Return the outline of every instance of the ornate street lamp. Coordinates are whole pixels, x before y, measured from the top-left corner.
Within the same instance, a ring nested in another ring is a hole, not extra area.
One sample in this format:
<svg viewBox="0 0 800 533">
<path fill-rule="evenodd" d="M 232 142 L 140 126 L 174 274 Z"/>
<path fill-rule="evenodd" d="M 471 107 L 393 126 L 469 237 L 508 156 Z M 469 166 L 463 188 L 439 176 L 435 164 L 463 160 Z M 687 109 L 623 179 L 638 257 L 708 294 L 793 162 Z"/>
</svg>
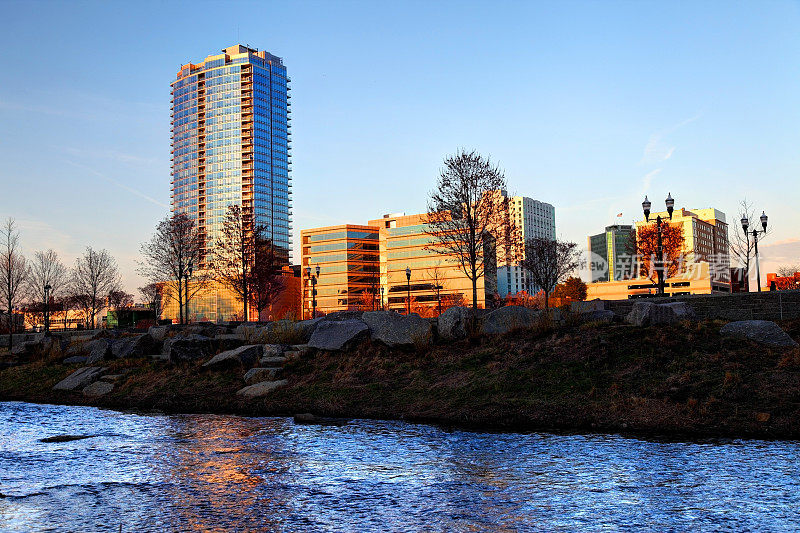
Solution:
<svg viewBox="0 0 800 533">
<path fill-rule="evenodd" d="M 655 221 L 657 229 L 657 253 L 658 259 L 656 267 L 656 271 L 658 278 L 658 290 L 657 294 L 661 296 L 665 296 L 665 281 L 664 264 L 662 236 L 662 219 L 659 214 Z M 642 206 L 646 221 L 650 223 L 651 203 L 646 195 L 644 202 L 642 202 Z M 672 219 L 675 201 L 669 192 L 665 202 L 670 220 Z"/>
<path fill-rule="evenodd" d="M 766 234 L 768 218 L 763 210 L 760 219 L 762 230 L 755 228 L 749 234 L 748 230 L 749 226 L 749 221 L 746 215 L 740 221 L 747 240 L 747 246 L 749 250 L 749 236 L 752 234 L 754 241 L 757 272 L 757 289 L 759 293 L 761 290 L 759 256 L 757 243 L 758 243 L 758 234 Z M 746 272 L 748 288 L 749 291 L 749 272 Z"/>
<path fill-rule="evenodd" d="M 411 272 L 410 267 L 407 266 L 405 273 L 406 273 L 407 281 L 407 315 L 410 315 L 410 282 Z"/>
<path fill-rule="evenodd" d="M 48 284 L 45 284 L 44 288 L 45 294 L 45 314 L 44 321 L 45 333 L 49 332 L 49 294 L 52 287 Z"/>
<path fill-rule="evenodd" d="M 312 288 L 311 292 L 312 298 L 312 319 L 316 317 L 316 297 L 317 293 L 316 286 L 321 269 L 318 264 L 315 269 L 316 276 L 312 275 L 312 270 L 309 265 L 306 269 L 306 274 L 310 281 Z"/>
</svg>

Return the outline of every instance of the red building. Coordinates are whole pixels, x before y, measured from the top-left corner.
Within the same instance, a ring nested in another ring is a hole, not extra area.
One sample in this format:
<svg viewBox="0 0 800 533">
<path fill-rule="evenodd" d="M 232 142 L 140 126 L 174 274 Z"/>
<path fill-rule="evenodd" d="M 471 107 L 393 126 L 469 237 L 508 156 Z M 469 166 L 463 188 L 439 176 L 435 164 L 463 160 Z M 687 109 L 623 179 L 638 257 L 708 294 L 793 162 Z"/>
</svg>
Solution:
<svg viewBox="0 0 800 533">
<path fill-rule="evenodd" d="M 800 272 L 796 272 L 791 276 L 787 276 L 781 277 L 774 273 L 767 273 L 767 287 L 771 290 L 781 290 L 800 289 Z"/>
</svg>

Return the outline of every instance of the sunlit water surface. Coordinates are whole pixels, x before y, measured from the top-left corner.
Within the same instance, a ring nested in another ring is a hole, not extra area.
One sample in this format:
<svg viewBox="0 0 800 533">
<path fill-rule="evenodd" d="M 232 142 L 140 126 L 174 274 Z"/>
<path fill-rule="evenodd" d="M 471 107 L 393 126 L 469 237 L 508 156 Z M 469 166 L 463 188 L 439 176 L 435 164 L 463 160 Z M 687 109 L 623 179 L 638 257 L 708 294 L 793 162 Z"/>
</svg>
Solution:
<svg viewBox="0 0 800 533">
<path fill-rule="evenodd" d="M 493 434 L 443 430 L 432 426 L 380 421 L 354 421 L 343 427 L 295 425 L 290 419 L 202 415 L 140 415 L 82 407 L 0 402 L 0 531 L 120 531 L 178 531 L 341 531 L 630 530 L 800 530 L 800 442 L 729 441 L 721 442 L 661 442 L 605 435 Z M 94 438 L 62 443 L 41 443 L 39 439 L 62 434 L 92 434 Z"/>
</svg>

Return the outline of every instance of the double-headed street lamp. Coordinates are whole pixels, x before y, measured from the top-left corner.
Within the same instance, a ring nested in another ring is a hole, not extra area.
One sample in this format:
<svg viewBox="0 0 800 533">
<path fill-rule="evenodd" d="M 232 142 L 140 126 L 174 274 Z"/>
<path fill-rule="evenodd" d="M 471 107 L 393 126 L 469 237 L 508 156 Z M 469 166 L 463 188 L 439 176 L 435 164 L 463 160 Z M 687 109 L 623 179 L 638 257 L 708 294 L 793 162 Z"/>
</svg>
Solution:
<svg viewBox="0 0 800 533">
<path fill-rule="evenodd" d="M 656 270 L 658 278 L 658 290 L 657 294 L 661 296 L 665 296 L 665 281 L 663 249 L 662 236 L 662 225 L 664 222 L 659 214 L 656 219 L 657 235 L 657 251 L 658 261 L 656 266 Z M 642 204 L 646 222 L 649 222 L 649 218 L 651 210 L 651 203 L 646 196 Z M 670 220 L 671 220 L 674 208 L 674 200 L 668 192 L 668 196 L 665 201 Z"/>
<path fill-rule="evenodd" d="M 407 266 L 405 273 L 406 273 L 407 281 L 407 315 L 410 315 L 410 282 L 411 272 L 410 267 Z"/>
<path fill-rule="evenodd" d="M 312 270 L 309 265 L 306 269 L 306 273 L 311 283 L 312 288 L 311 292 L 312 298 L 312 319 L 316 317 L 316 297 L 317 293 L 316 286 L 318 279 L 321 270 L 319 265 L 317 265 L 315 271 L 316 276 L 312 275 Z"/>
<path fill-rule="evenodd" d="M 49 295 L 51 288 L 52 288 L 50 284 L 45 284 L 44 288 L 45 296 L 45 313 L 44 322 L 45 332 L 49 332 Z"/>
<path fill-rule="evenodd" d="M 766 234 L 768 218 L 763 210 L 760 217 L 760 221 L 763 229 L 761 230 L 754 228 L 750 234 L 748 233 L 749 221 L 746 215 L 740 221 L 747 240 L 747 247 L 749 250 L 749 236 L 752 234 L 754 241 L 757 272 L 757 280 L 758 292 L 761 292 L 760 273 L 758 249 L 757 243 L 759 234 Z M 747 272 L 748 288 L 749 291 L 749 272 Z"/>
</svg>

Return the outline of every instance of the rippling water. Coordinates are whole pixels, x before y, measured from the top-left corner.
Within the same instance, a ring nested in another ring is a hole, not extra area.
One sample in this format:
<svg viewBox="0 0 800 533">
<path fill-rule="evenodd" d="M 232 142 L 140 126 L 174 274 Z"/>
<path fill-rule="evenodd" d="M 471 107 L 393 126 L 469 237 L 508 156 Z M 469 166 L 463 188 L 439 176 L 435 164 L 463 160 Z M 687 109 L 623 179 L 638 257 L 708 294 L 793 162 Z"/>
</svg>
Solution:
<svg viewBox="0 0 800 533">
<path fill-rule="evenodd" d="M 120 531 L 196 531 L 323 530 L 352 531 L 425 531 L 632 529 L 687 531 L 701 529 L 800 530 L 800 442 L 731 441 L 706 443 L 646 441 L 611 435 L 491 434 L 444 430 L 431 426 L 379 421 L 355 421 L 343 427 L 295 425 L 290 419 L 200 415 L 140 415 L 82 407 L 0 402 L 0 531 Z M 94 438 L 60 443 L 42 443 L 39 439 L 63 434 L 92 434 Z"/>
</svg>

